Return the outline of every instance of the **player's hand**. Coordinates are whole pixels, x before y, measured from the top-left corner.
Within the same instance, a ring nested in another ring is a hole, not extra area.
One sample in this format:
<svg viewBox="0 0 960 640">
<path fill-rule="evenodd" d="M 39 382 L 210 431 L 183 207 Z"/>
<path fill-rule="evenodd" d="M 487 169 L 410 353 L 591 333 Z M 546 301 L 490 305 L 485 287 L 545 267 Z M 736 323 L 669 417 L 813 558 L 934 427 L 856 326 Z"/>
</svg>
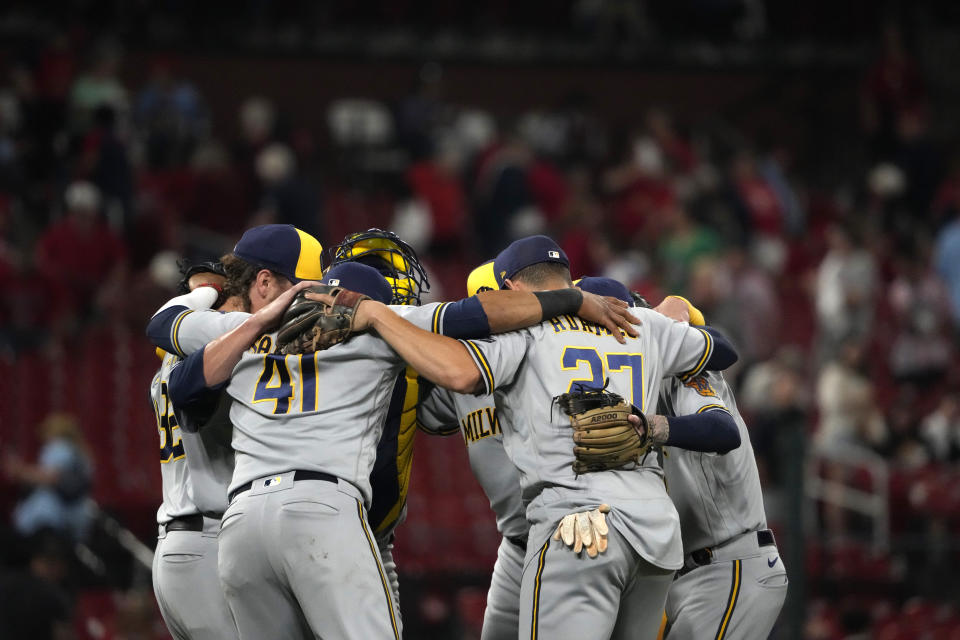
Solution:
<svg viewBox="0 0 960 640">
<path fill-rule="evenodd" d="M 646 415 L 647 423 L 647 429 L 654 445 L 664 445 L 669 437 L 669 423 L 665 415 Z M 628 416 L 628 421 L 636 427 L 643 428 L 643 423 L 638 415 L 632 414 Z"/>
<path fill-rule="evenodd" d="M 376 314 L 387 308 L 385 304 L 371 299 L 367 299 L 360 302 L 355 311 L 352 327 L 352 332 L 358 332 L 369 329 L 373 326 Z M 320 302 L 329 306 L 333 306 L 334 302 L 334 297 L 327 294 L 322 294 L 309 292 L 303 295 L 306 299 Z"/>
<path fill-rule="evenodd" d="M 606 551 L 608 544 L 608 528 L 604 515 L 610 511 L 609 505 L 603 504 L 593 510 L 574 513 L 566 515 L 559 524 L 553 536 L 554 540 L 561 541 L 578 554 L 585 548 L 588 556 L 592 558 Z"/>
<path fill-rule="evenodd" d="M 253 315 L 253 319 L 261 326 L 264 331 L 275 326 L 279 321 L 297 294 L 302 290 L 308 287 L 320 284 L 319 282 L 313 281 L 301 281 L 285 291 L 272 301 Z"/>
<path fill-rule="evenodd" d="M 667 317 L 679 322 L 690 322 L 690 316 L 689 307 L 683 299 L 673 296 L 668 296 L 658 305 L 653 309 Z"/>
<path fill-rule="evenodd" d="M 586 321 L 606 327 L 621 344 L 626 343 L 623 332 L 632 337 L 640 335 L 634 325 L 640 323 L 629 311 L 626 303 L 616 298 L 605 296 L 599 296 L 583 290 L 583 301 L 577 315 Z"/>
</svg>

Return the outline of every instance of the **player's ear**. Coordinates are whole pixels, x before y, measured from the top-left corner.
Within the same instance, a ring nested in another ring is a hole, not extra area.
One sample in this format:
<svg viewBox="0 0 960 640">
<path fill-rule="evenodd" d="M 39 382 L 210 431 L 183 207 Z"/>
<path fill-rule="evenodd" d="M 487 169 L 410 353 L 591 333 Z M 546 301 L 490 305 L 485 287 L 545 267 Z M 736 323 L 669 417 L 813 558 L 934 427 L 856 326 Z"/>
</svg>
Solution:
<svg viewBox="0 0 960 640">
<path fill-rule="evenodd" d="M 500 289 L 518 290 L 519 288 L 515 282 L 508 278 L 504 279 L 502 288 Z"/>
</svg>

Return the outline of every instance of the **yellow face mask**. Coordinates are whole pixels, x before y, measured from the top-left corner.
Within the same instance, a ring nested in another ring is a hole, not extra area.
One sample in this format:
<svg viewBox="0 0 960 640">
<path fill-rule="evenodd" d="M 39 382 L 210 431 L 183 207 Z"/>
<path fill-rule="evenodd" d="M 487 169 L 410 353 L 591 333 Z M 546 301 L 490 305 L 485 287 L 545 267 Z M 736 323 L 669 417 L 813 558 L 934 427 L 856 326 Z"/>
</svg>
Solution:
<svg viewBox="0 0 960 640">
<path fill-rule="evenodd" d="M 420 294 L 429 290 L 429 283 L 425 271 L 418 261 L 415 251 L 392 232 L 375 229 L 371 229 L 365 232 L 350 234 L 338 245 L 334 247 L 332 264 L 355 261 L 373 266 L 383 275 L 394 291 L 393 304 L 420 304 Z"/>
</svg>

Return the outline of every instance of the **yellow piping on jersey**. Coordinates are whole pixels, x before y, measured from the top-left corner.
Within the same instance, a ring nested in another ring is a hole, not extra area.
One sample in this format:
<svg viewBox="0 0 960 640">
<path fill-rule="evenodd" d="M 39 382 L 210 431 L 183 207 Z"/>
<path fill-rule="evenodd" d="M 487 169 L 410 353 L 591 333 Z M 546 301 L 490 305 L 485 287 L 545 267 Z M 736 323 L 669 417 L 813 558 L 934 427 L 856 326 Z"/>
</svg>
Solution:
<svg viewBox="0 0 960 640">
<path fill-rule="evenodd" d="M 702 407 L 695 413 L 699 414 L 709 410 L 718 409 L 723 411 L 728 412 L 727 408 L 721 404 L 710 404 Z"/>
<path fill-rule="evenodd" d="M 493 393 L 495 389 L 494 383 L 494 379 L 492 375 L 492 371 L 490 366 L 482 352 L 471 340 L 462 341 L 469 346 L 473 350 L 476 355 L 476 358 L 481 365 L 483 373 L 486 379 L 488 393 Z"/>
<path fill-rule="evenodd" d="M 713 341 L 712 337 L 708 332 L 698 329 L 704 336 L 705 340 L 705 346 L 704 351 L 700 359 L 697 363 L 694 368 L 680 376 L 681 382 L 685 382 L 700 373 L 712 354 L 713 348 Z"/>
<path fill-rule="evenodd" d="M 438 334 L 440 333 L 440 321 L 441 313 L 444 308 L 448 303 L 440 303 L 436 308 L 433 314 L 431 326 L 432 328 L 432 332 Z"/>
<path fill-rule="evenodd" d="M 191 313 L 193 313 L 193 310 L 186 310 L 178 316 L 174 324 L 172 332 L 172 339 L 171 341 L 174 348 L 178 354 L 185 357 L 185 355 L 180 346 L 178 333 L 181 324 L 184 318 Z"/>
</svg>

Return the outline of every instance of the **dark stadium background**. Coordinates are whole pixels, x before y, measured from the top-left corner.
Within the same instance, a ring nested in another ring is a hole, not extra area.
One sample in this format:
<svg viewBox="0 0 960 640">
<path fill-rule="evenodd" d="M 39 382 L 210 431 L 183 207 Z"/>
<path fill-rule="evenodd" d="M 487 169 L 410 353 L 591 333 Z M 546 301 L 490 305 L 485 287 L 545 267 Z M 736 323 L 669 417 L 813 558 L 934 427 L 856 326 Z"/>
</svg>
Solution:
<svg viewBox="0 0 960 640">
<path fill-rule="evenodd" d="M 0 635 L 12 638 L 10 621 L 63 619 L 61 638 L 166 638 L 142 559 L 154 544 L 159 488 L 156 427 L 146 392 L 158 363 L 142 332 L 147 318 L 170 294 L 175 257 L 206 258 L 228 251 L 244 228 L 267 221 L 294 222 L 330 245 L 351 231 L 390 226 L 419 248 L 438 299 L 461 297 L 467 272 L 518 234 L 543 231 L 558 239 L 571 257 L 574 276 L 612 274 L 657 302 L 665 293 L 684 293 L 738 344 L 742 363 L 731 373 L 757 454 L 769 516 L 791 577 L 790 595 L 774 634 L 778 638 L 960 638 L 960 469 L 960 381 L 955 371 L 960 323 L 960 71 L 960 9 L 948 2 L 659 0 L 281 2 L 72 1 L 4 3 L 0 10 L 0 411 L 2 547 Z M 402 602 L 407 638 L 478 638 L 488 580 L 499 539 L 486 501 L 469 472 L 462 441 L 418 436 L 408 518 L 397 534 Z M 34 461 L 41 444 L 39 427 L 51 413 L 67 413 L 79 423 L 96 468 L 91 494 L 98 514 L 90 535 L 78 543 L 20 538 L 11 514 L 28 489 L 13 480 L 14 460 Z M 105 225 L 84 236 L 73 227 L 76 209 L 92 208 Z M 53 579 L 29 575 L 36 554 L 67 567 Z M 43 593 L 21 606 L 14 594 Z"/>
</svg>

